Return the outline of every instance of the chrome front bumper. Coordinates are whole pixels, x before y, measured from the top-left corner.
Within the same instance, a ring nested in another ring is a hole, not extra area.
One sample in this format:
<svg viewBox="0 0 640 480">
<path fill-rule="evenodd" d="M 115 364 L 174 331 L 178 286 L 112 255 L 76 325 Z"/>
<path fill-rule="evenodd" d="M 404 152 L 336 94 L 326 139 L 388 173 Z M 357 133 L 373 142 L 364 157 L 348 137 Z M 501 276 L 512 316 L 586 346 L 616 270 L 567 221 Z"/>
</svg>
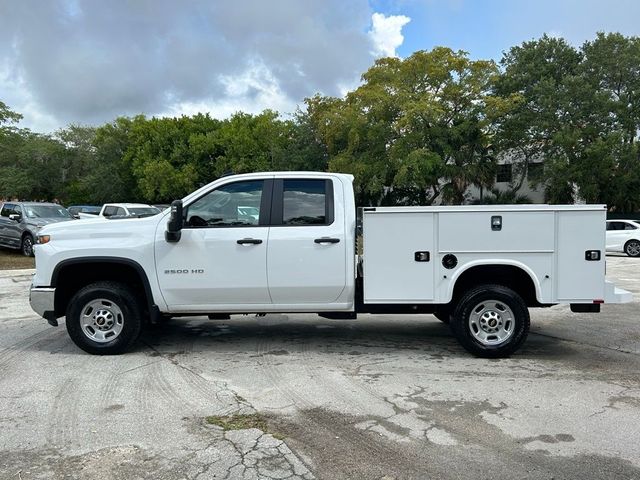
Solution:
<svg viewBox="0 0 640 480">
<path fill-rule="evenodd" d="M 31 307 L 37 314 L 46 319 L 51 323 L 51 321 L 56 319 L 55 314 L 55 288 L 47 287 L 32 287 L 30 289 L 30 293 L 29 298 Z"/>
</svg>

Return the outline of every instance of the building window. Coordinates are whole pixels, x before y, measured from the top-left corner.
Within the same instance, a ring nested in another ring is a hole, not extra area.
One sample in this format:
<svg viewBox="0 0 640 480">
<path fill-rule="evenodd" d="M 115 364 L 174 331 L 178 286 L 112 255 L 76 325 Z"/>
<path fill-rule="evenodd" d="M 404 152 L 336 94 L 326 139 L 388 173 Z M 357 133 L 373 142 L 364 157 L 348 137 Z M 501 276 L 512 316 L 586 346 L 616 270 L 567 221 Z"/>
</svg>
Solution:
<svg viewBox="0 0 640 480">
<path fill-rule="evenodd" d="M 512 164 L 502 164 L 498 166 L 496 179 L 496 183 L 508 183 L 512 181 Z"/>
<path fill-rule="evenodd" d="M 527 176 L 529 181 L 540 181 L 543 179 L 544 163 L 542 162 L 529 162 L 528 165 L 528 169 Z"/>
</svg>

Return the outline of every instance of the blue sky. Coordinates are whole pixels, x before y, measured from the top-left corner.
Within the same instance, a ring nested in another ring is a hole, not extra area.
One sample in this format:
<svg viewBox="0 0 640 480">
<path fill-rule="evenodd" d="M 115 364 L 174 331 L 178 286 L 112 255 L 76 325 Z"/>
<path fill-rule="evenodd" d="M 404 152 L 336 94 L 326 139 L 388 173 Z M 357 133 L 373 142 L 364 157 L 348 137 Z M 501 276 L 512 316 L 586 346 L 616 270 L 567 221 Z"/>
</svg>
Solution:
<svg viewBox="0 0 640 480">
<path fill-rule="evenodd" d="M 640 35 L 640 0 L 246 0 L 120 0 L 98 1 L 66 0 L 0 0 L 0 100 L 25 117 L 20 125 L 41 132 L 52 132 L 71 123 L 98 125 L 122 115 L 174 116 L 204 112 L 221 119 L 238 111 L 256 113 L 268 108 L 288 115 L 304 104 L 304 98 L 316 94 L 339 96 L 359 85 L 360 77 L 378 57 L 389 56 L 405 57 L 417 50 L 427 50 L 440 45 L 467 51 L 471 57 L 499 60 L 506 49 L 545 34 L 563 37 L 576 46 L 595 37 L 596 31 L 618 31 L 626 35 Z"/>
<path fill-rule="evenodd" d="M 491 58 L 499 60 L 503 51 L 524 41 L 539 37 L 545 33 L 563 37 L 576 46 L 594 37 L 597 31 L 618 31 L 626 35 L 640 35 L 640 0 L 535 0 L 531 1 L 517 0 L 414 0 L 371 0 L 371 4 L 374 10 L 393 15 L 403 14 L 412 19 L 403 29 L 404 43 L 396 50 L 400 56 L 406 56 L 417 50 L 430 48 L 440 45 L 468 51 L 473 58 Z"/>
</svg>

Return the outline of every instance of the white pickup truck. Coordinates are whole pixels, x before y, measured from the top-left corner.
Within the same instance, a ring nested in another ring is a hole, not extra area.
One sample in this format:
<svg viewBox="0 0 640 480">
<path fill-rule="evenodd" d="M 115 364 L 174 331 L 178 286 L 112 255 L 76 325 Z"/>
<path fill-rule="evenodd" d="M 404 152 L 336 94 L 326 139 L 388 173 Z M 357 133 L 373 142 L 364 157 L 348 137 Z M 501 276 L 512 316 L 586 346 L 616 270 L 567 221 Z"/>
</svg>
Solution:
<svg viewBox="0 0 640 480">
<path fill-rule="evenodd" d="M 115 203 L 111 204 L 104 204 L 97 215 L 101 217 L 124 216 L 151 216 L 161 212 L 159 209 L 151 205 L 131 203 Z M 87 217 L 91 219 L 96 217 Z"/>
<path fill-rule="evenodd" d="M 524 206 L 362 207 L 362 236 L 357 234 L 352 175 L 302 172 L 269 172 L 223 177 L 172 204 L 172 209 L 148 218 L 107 219 L 45 226 L 39 234 L 35 250 L 37 266 L 30 293 L 31 307 L 55 327 L 64 315 L 69 336 L 82 349 L 95 355 L 125 352 L 136 340 L 145 324 L 173 316 L 205 315 L 223 320 L 233 313 L 312 312 L 328 318 L 354 319 L 358 313 L 430 313 L 450 324 L 453 334 L 467 351 L 482 357 L 505 357 L 520 348 L 529 331 L 529 308 L 569 303 L 573 312 L 598 312 L 602 303 L 631 302 L 631 294 L 605 280 L 605 206 Z M 357 255 L 357 237 L 363 246 L 363 255 Z"/>
</svg>

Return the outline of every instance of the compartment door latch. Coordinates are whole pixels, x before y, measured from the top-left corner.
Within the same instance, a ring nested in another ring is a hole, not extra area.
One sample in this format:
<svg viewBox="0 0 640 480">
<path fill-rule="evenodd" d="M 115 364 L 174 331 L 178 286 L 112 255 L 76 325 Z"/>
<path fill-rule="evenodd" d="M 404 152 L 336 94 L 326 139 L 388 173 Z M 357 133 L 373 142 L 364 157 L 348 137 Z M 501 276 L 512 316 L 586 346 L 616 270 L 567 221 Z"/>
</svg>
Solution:
<svg viewBox="0 0 640 480">
<path fill-rule="evenodd" d="M 416 251 L 414 255 L 414 260 L 417 262 L 429 262 L 430 260 L 430 252 L 428 251 Z"/>
</svg>

